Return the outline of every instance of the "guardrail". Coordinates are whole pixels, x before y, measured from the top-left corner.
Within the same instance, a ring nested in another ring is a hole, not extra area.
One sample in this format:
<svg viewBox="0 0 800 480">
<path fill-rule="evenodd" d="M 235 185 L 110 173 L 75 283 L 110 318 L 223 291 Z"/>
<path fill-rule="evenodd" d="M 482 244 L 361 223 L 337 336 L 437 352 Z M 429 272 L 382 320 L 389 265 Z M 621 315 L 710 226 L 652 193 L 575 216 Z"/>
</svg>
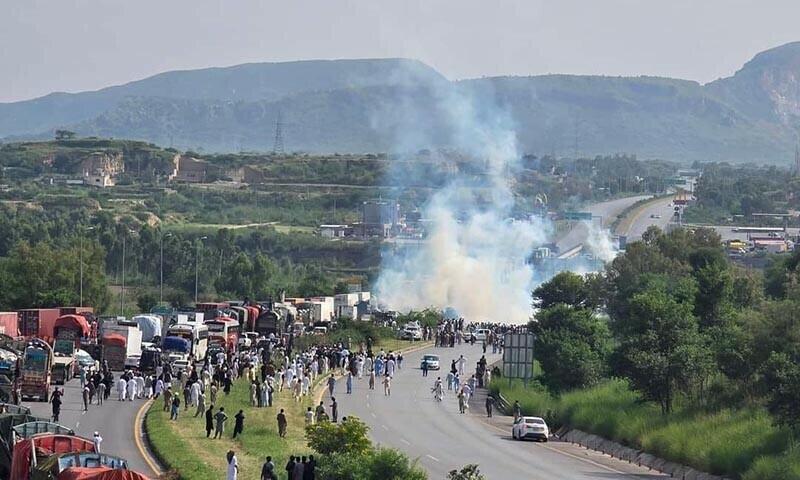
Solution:
<svg viewBox="0 0 800 480">
<path fill-rule="evenodd" d="M 503 397 L 499 392 L 495 393 L 489 392 L 489 394 L 495 399 L 496 403 L 496 407 L 505 415 L 512 415 L 511 407 L 512 407 L 508 400 Z"/>
</svg>

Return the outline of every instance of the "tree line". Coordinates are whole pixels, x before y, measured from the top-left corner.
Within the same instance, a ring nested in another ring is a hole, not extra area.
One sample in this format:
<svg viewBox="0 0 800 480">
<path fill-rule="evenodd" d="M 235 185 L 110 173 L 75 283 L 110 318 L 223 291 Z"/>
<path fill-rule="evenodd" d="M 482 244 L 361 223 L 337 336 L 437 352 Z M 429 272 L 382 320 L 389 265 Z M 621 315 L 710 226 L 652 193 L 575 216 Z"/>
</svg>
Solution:
<svg viewBox="0 0 800 480">
<path fill-rule="evenodd" d="M 767 408 L 777 423 L 800 433 L 800 258 L 800 251 L 773 263 L 766 276 L 734 266 L 725 257 L 718 234 L 708 229 L 678 229 L 666 234 L 652 226 L 639 242 L 634 242 L 601 273 L 582 276 L 564 271 L 533 291 L 533 300 L 538 312 L 529 327 L 535 334 L 542 383 L 555 394 L 593 386 L 608 378 L 624 378 L 643 400 L 656 402 L 664 415 L 673 412 L 676 401 L 709 410 L 754 406 Z"/>
</svg>

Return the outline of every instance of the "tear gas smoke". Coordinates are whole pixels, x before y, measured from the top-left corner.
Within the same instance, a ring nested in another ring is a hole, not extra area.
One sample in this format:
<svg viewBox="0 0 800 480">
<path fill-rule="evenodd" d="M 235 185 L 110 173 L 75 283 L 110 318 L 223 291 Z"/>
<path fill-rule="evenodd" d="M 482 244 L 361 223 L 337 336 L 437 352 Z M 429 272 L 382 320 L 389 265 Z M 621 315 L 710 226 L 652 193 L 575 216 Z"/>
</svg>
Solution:
<svg viewBox="0 0 800 480">
<path fill-rule="evenodd" d="M 543 278 L 535 272 L 529 258 L 535 248 L 546 243 L 551 236 L 552 226 L 549 221 L 536 217 L 514 219 L 515 203 L 512 187 L 520 156 L 517 151 L 515 134 L 508 115 L 482 96 L 450 90 L 437 93 L 437 115 L 445 115 L 453 129 L 447 133 L 449 141 L 455 150 L 473 161 L 484 173 L 478 176 L 456 172 L 445 187 L 434 192 L 423 210 L 423 216 L 428 222 L 426 240 L 385 258 L 375 289 L 382 306 L 401 311 L 451 307 L 469 321 L 493 321 L 519 324 L 526 323 L 531 317 L 531 291 Z M 595 254 L 606 260 L 613 256 L 610 239 L 599 230 L 593 234 L 591 243 L 596 245 Z M 406 133 L 397 141 L 410 151 L 411 143 L 425 137 L 426 132 Z M 402 171 L 394 175 L 402 179 Z"/>
</svg>

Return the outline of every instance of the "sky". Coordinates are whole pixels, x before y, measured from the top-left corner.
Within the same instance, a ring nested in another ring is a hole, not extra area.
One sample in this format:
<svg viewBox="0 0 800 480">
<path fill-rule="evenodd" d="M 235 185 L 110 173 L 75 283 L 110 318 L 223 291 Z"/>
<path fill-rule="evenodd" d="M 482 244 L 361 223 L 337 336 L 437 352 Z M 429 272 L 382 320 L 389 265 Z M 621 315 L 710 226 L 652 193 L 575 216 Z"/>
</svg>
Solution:
<svg viewBox="0 0 800 480">
<path fill-rule="evenodd" d="M 759 51 L 800 39 L 800 2 L 794 0 L 243 0 L 26 0 L 1 2 L 0 11 L 0 103 L 37 97 L 55 91 L 80 92 L 131 81 L 165 71 L 254 62 L 312 59 L 400 57 L 420 59 L 452 79 L 502 75 L 533 75 L 546 73 L 667 76 L 705 82 L 731 75 Z"/>
</svg>

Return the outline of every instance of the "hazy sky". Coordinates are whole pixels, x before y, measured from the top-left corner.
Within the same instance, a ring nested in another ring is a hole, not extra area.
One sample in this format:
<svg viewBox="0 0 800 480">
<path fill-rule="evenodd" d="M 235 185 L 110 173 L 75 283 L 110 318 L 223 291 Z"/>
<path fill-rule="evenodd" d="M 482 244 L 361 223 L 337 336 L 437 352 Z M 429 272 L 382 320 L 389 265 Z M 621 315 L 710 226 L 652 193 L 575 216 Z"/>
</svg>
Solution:
<svg viewBox="0 0 800 480">
<path fill-rule="evenodd" d="M 162 71 L 253 62 L 324 58 L 407 57 L 422 60 L 452 79 L 507 74 L 525 75 L 551 73 L 672 76 L 705 82 L 731 74 L 760 50 L 800 39 L 800 1 L 792 0 L 269 0 L 10 0 L 0 3 L 0 102 L 27 99 L 55 91 L 89 90 L 142 78 Z"/>
</svg>

